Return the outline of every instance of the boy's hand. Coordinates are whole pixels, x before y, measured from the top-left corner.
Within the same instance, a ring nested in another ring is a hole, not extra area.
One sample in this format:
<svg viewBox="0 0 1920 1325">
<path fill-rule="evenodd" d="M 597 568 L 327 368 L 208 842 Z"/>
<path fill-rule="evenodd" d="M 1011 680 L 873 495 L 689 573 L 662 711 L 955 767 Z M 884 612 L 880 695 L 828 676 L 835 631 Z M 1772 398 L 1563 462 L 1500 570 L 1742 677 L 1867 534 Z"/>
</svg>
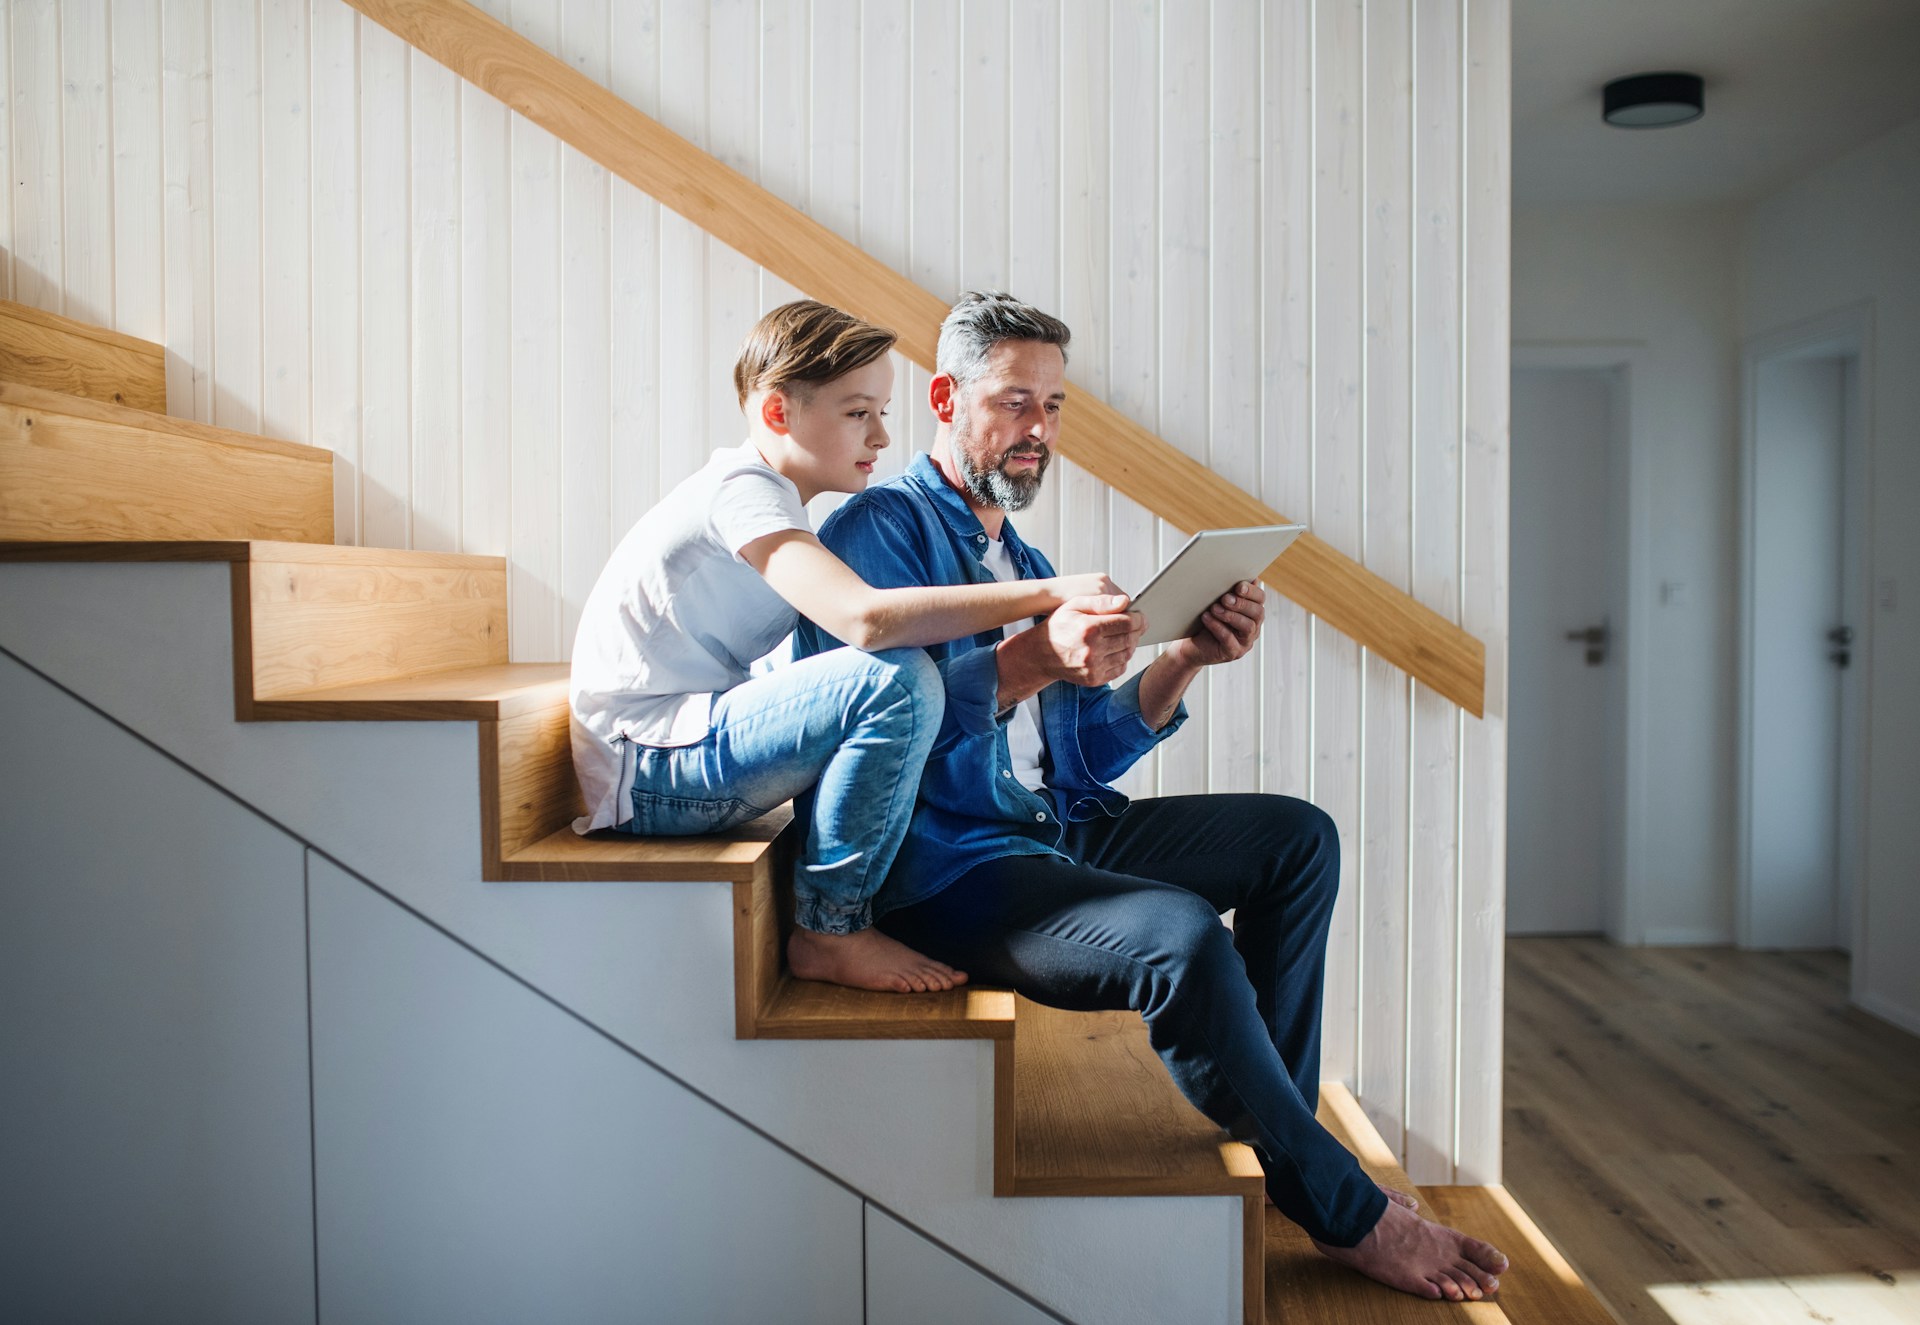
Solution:
<svg viewBox="0 0 1920 1325">
<path fill-rule="evenodd" d="M 1084 686 L 1104 685 L 1123 674 L 1144 628 L 1144 618 L 1127 610 L 1131 600 L 1118 594 L 1083 596 L 1068 600 L 1043 622 L 999 644 L 999 705 L 1004 709 L 1023 700 L 1053 681 L 1063 680 Z"/>
</svg>

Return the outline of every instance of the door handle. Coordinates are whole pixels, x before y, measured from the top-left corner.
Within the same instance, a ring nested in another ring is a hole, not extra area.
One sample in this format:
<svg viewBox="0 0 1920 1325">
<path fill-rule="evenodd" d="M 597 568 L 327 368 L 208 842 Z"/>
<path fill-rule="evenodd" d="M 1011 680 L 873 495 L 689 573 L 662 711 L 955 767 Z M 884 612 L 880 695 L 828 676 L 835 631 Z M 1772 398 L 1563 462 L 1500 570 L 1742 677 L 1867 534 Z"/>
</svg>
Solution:
<svg viewBox="0 0 1920 1325">
<path fill-rule="evenodd" d="M 1566 632 L 1566 639 L 1586 645 L 1586 661 L 1589 666 L 1598 666 L 1604 662 L 1607 648 L 1610 641 L 1610 619 L 1604 619 L 1599 625 Z"/>
</svg>

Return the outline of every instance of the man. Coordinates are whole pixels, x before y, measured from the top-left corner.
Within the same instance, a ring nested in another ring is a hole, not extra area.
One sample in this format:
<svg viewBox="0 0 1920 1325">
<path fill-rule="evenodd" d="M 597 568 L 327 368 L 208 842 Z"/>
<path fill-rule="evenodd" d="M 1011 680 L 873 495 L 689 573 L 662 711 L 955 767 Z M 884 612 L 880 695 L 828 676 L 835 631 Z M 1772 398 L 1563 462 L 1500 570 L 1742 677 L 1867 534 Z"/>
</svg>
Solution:
<svg viewBox="0 0 1920 1325">
<path fill-rule="evenodd" d="M 920 952 L 1049 1005 L 1074 1009 L 1131 1008 L 1143 1013 L 1154 1047 L 1189 1100 L 1262 1155 L 1270 1198 L 1331 1257 L 1389 1285 L 1427 1298 L 1476 1299 L 1494 1288 L 1507 1260 L 1489 1245 L 1424 1220 L 1380 1189 L 1315 1119 L 1325 941 L 1338 875 L 1338 836 L 1328 816 L 1306 802 L 1265 794 L 1171 797 L 1131 804 L 1109 784 L 1185 720 L 1183 694 L 1201 668 L 1241 659 L 1258 639 L 1265 591 L 1243 581 L 1206 611 L 1201 633 L 1176 643 L 1118 689 L 1142 627 L 1122 596 L 1078 598 L 1009 638 L 997 630 L 928 649 L 946 685 L 946 704 L 906 839 L 875 904 L 881 928 Z M 929 399 L 938 424 L 934 449 L 901 475 L 852 498 L 821 527 L 820 539 L 876 588 L 1052 576 L 1047 560 L 1021 542 L 1006 516 L 1028 506 L 1043 483 L 1065 398 L 1066 325 L 1009 295 L 968 294 L 943 322 Z M 801 653 L 821 652 L 836 642 L 802 621 Z M 1234 909 L 1232 932 L 1218 918 Z"/>
</svg>

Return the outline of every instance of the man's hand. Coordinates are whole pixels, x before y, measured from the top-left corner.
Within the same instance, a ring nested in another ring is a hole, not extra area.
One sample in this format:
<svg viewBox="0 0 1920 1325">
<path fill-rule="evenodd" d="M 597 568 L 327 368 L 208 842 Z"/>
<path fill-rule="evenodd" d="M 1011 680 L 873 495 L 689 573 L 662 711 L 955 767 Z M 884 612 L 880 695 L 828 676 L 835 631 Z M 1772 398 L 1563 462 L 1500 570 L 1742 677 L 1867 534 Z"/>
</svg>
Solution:
<svg viewBox="0 0 1920 1325">
<path fill-rule="evenodd" d="M 1236 660 L 1248 654 L 1259 635 L 1264 619 L 1265 589 L 1256 581 L 1242 581 L 1210 605 L 1202 615 L 1200 631 L 1169 646 L 1165 656 L 1185 670 Z"/>
<path fill-rule="evenodd" d="M 1063 680 L 1084 686 L 1104 685 L 1122 675 L 1135 650 L 1145 619 L 1128 611 L 1130 600 L 1122 594 L 1071 598 L 1043 622 L 1002 642 L 998 647 L 999 705 L 1003 710 L 1031 696 L 1053 681 Z"/>
</svg>

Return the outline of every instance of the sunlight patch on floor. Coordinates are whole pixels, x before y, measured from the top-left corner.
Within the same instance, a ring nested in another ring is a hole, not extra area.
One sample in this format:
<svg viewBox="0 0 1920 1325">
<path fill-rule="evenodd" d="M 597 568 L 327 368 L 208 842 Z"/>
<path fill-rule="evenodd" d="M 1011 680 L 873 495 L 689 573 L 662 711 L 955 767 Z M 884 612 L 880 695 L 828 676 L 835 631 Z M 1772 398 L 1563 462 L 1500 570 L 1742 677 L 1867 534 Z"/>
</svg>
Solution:
<svg viewBox="0 0 1920 1325">
<path fill-rule="evenodd" d="M 1808 1321 L 1837 1325 L 1920 1325 L 1920 1269 L 1909 1268 L 1880 1275 L 1865 1273 L 1653 1285 L 1647 1291 L 1677 1325 L 1807 1325 Z"/>
</svg>

